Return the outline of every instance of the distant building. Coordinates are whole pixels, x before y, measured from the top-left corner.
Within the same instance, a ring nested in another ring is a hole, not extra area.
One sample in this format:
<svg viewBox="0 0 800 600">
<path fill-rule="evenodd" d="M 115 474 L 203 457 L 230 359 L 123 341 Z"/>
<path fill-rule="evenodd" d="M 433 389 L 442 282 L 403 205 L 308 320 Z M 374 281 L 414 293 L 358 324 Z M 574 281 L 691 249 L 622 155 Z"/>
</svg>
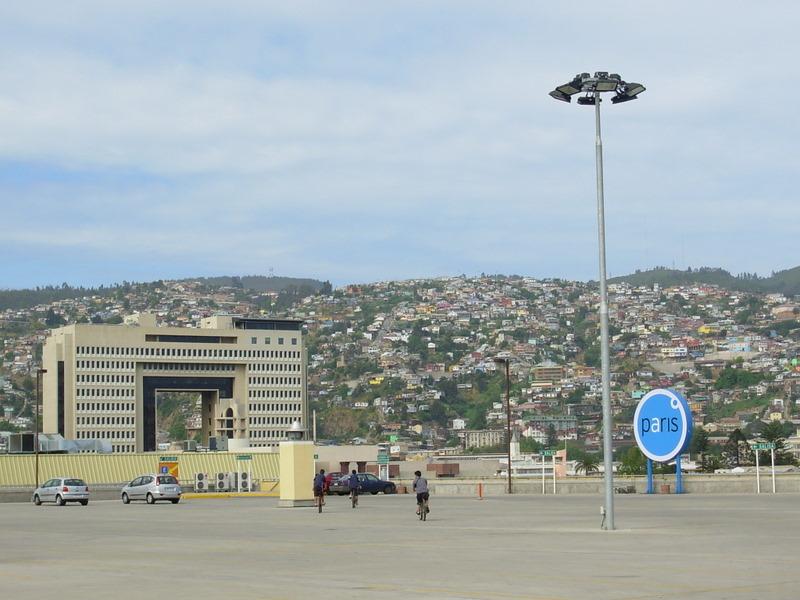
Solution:
<svg viewBox="0 0 800 600">
<path fill-rule="evenodd" d="M 458 435 L 463 440 L 463 444 L 465 449 L 496 446 L 505 442 L 506 438 L 506 431 L 501 429 L 488 429 L 486 430 L 461 430 Z"/>
<path fill-rule="evenodd" d="M 548 362 L 534 367 L 534 379 L 538 381 L 544 381 L 557 382 L 564 378 L 564 367 L 552 362 Z"/>
<path fill-rule="evenodd" d="M 109 440 L 115 452 L 156 451 L 156 394 L 161 391 L 197 391 L 201 395 L 200 430 L 203 442 L 207 444 L 209 436 L 222 436 L 239 442 L 240 446 L 277 447 L 294 421 L 307 422 L 306 361 L 300 321 L 221 316 L 202 319 L 200 329 L 177 327 L 157 327 L 153 315 L 144 314 L 126 320 L 126 325 L 76 324 L 52 330 L 43 347 L 43 430 L 48 433 L 58 433 L 68 439 L 92 439 Z"/>
</svg>

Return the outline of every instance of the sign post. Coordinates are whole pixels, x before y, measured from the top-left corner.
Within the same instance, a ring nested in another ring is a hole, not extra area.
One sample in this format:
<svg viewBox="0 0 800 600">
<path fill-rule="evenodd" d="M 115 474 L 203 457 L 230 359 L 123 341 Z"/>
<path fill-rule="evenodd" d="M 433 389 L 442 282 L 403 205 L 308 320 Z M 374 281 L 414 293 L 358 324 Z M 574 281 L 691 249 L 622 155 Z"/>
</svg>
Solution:
<svg viewBox="0 0 800 600">
<path fill-rule="evenodd" d="M 177 479 L 179 478 L 178 456 L 159 456 L 158 473 L 165 475 L 171 475 Z"/>
<path fill-rule="evenodd" d="M 541 468 L 542 480 L 542 494 L 544 495 L 546 493 L 545 484 L 546 486 L 545 471 L 545 457 L 543 453 L 541 457 L 542 464 Z"/>
<path fill-rule="evenodd" d="M 771 455 L 771 469 L 772 489 L 772 493 L 775 494 L 776 492 L 775 469 L 775 449 L 773 443 L 770 449 Z"/>
<path fill-rule="evenodd" d="M 377 458 L 377 462 L 379 470 L 378 475 L 380 479 L 389 480 L 389 465 L 390 455 L 382 451 L 379 451 Z"/>
<path fill-rule="evenodd" d="M 555 457 L 556 451 L 550 448 L 541 450 L 542 464 L 542 494 L 546 494 L 546 477 L 545 473 L 546 461 L 546 457 L 552 457 L 553 465 L 553 493 L 556 494 L 555 467 Z"/>
<path fill-rule="evenodd" d="M 759 456 L 759 452 L 757 448 L 756 447 L 755 454 L 756 470 L 757 494 L 760 494 L 761 490 L 760 485 L 760 479 Z"/>
<path fill-rule="evenodd" d="M 762 442 L 753 444 L 752 448 L 755 454 L 756 464 L 757 494 L 760 494 L 761 489 L 760 482 L 759 453 L 763 450 L 770 450 L 771 456 L 771 468 L 772 494 L 776 493 L 775 468 L 775 442 Z"/>
<path fill-rule="evenodd" d="M 647 467 L 647 494 L 653 494 L 653 462 L 669 463 L 676 460 L 676 494 L 683 493 L 683 486 L 680 456 L 688 446 L 691 440 L 693 429 L 693 421 L 690 407 L 685 398 L 675 390 L 667 389 L 654 389 L 640 399 L 634 415 L 634 435 L 639 448 L 648 460 Z"/>
</svg>

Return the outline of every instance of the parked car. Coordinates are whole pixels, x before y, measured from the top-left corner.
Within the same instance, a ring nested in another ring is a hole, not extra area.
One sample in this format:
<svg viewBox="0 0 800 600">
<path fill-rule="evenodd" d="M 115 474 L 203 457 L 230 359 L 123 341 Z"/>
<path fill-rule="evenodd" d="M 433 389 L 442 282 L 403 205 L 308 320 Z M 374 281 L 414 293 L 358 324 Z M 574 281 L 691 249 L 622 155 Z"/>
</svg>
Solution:
<svg viewBox="0 0 800 600">
<path fill-rule="evenodd" d="M 346 474 L 339 472 L 331 472 L 326 474 L 325 479 L 325 493 L 331 493 L 330 490 L 331 485 L 336 482 Z"/>
<path fill-rule="evenodd" d="M 34 504 L 40 505 L 44 502 L 53 502 L 59 506 L 63 506 L 68 502 L 78 502 L 84 506 L 88 505 L 89 499 L 89 490 L 88 486 L 82 479 L 67 477 L 58 477 L 47 481 L 40 486 L 34 491 L 32 499 Z"/>
<path fill-rule="evenodd" d="M 180 500 L 182 492 L 181 487 L 174 476 L 161 474 L 150 474 L 140 476 L 136 478 L 122 488 L 121 497 L 123 503 L 127 504 L 134 500 L 144 500 L 149 504 L 153 504 L 160 500 L 167 500 L 176 505 Z"/>
<path fill-rule="evenodd" d="M 374 495 L 382 492 L 385 494 L 392 494 L 396 493 L 396 486 L 393 482 L 382 480 L 370 473 L 358 473 L 359 487 L 360 494 L 369 493 Z M 350 490 L 348 481 L 350 475 L 345 475 L 332 483 L 329 490 L 329 494 L 348 495 Z"/>
</svg>

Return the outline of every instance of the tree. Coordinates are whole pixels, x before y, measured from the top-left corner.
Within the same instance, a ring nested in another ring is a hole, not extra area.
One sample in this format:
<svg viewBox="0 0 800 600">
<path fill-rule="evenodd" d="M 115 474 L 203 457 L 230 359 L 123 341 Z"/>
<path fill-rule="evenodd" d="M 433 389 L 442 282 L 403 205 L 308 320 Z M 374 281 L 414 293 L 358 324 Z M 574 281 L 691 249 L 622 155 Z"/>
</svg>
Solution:
<svg viewBox="0 0 800 600">
<path fill-rule="evenodd" d="M 646 458 L 637 446 L 631 446 L 621 457 L 621 464 L 619 468 L 619 473 L 623 475 L 640 475 L 646 473 Z"/>
<path fill-rule="evenodd" d="M 693 432 L 692 438 L 690 442 L 689 449 L 690 454 L 696 454 L 700 456 L 700 463 L 704 466 L 705 456 L 709 448 L 709 436 L 707 431 L 701 427 L 696 427 Z"/>
<path fill-rule="evenodd" d="M 56 314 L 52 308 L 49 308 L 46 314 L 45 319 L 45 325 L 49 328 L 54 328 L 59 327 L 66 324 L 66 320 L 60 315 Z"/>
<path fill-rule="evenodd" d="M 587 475 L 598 471 L 599 463 L 599 458 L 593 454 L 585 454 L 583 457 L 576 461 L 575 472 L 579 473 L 583 472 Z"/>
<path fill-rule="evenodd" d="M 558 441 L 557 434 L 554 424 L 550 423 L 548 427 L 547 434 L 547 446 L 552 448 L 558 445 Z"/>
<path fill-rule="evenodd" d="M 737 467 L 751 462 L 752 453 L 747 442 L 747 437 L 741 429 L 737 428 L 731 432 L 725 446 L 723 452 L 728 463 L 732 467 Z"/>
<path fill-rule="evenodd" d="M 794 457 L 786 450 L 786 436 L 784 426 L 780 421 L 773 421 L 763 427 L 760 433 L 760 437 L 766 441 L 775 444 L 775 464 L 795 464 Z M 770 451 L 763 451 L 760 457 L 761 461 L 765 463 L 771 460 Z"/>
</svg>

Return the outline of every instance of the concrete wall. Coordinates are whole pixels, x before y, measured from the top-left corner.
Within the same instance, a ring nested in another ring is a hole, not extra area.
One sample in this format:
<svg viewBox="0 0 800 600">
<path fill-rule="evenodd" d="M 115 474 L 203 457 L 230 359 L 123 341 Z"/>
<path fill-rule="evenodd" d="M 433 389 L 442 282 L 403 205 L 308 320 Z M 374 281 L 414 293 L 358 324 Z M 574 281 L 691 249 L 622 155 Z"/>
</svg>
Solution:
<svg viewBox="0 0 800 600">
<path fill-rule="evenodd" d="M 684 493 L 707 494 L 747 494 L 756 492 L 755 476 L 705 475 L 684 476 Z M 496 477 L 475 479 L 459 478 L 446 478 L 436 479 L 428 477 L 431 493 L 440 496 L 457 496 L 478 497 L 478 484 L 482 484 L 483 496 L 505 495 L 507 483 L 505 479 Z M 557 480 L 557 494 L 580 494 L 603 495 L 604 483 L 602 477 L 577 477 Z M 513 478 L 512 483 L 513 493 L 526 494 L 542 494 L 541 478 Z M 800 493 L 800 474 L 793 474 L 776 475 L 776 493 Z M 626 478 L 614 478 L 614 489 L 634 486 L 638 494 L 646 493 L 646 477 Z M 655 492 L 660 493 L 661 485 L 669 485 L 671 494 L 675 489 L 675 478 L 657 476 L 655 480 Z M 762 475 L 761 482 L 762 493 L 771 493 L 771 479 Z M 545 485 L 545 494 L 552 494 L 553 487 L 552 478 L 548 478 Z M 395 481 L 400 485 L 407 485 L 410 492 L 411 478 L 405 478 Z"/>
<path fill-rule="evenodd" d="M 129 481 L 137 475 L 157 472 L 160 454 L 152 453 L 135 454 L 39 454 L 39 483 L 56 476 L 74 476 L 82 478 L 91 486 L 101 484 L 115 484 Z M 195 473 L 200 472 L 210 474 L 249 469 L 252 480 L 275 480 L 279 478 L 278 453 L 247 452 L 253 459 L 249 461 L 237 461 L 235 452 L 172 453 L 178 458 L 179 478 L 184 485 L 193 485 Z M 35 455 L 0 455 L 0 487 L 34 487 Z"/>
</svg>

